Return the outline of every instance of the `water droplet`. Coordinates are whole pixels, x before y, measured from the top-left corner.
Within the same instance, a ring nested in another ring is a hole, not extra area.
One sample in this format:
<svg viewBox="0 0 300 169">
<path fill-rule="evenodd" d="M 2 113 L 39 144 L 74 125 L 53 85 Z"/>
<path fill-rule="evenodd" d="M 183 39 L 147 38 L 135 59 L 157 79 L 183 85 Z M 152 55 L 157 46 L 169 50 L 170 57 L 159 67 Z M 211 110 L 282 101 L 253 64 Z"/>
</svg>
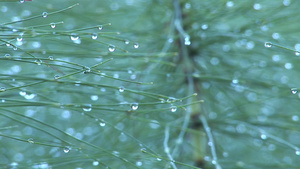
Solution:
<svg viewBox="0 0 300 169">
<path fill-rule="evenodd" d="M 191 45 L 190 37 L 188 36 L 187 35 L 184 39 L 184 44 L 188 46 L 189 45 Z"/>
<path fill-rule="evenodd" d="M 8 59 L 9 58 L 11 58 L 11 55 L 9 54 L 5 54 L 4 57 Z"/>
<path fill-rule="evenodd" d="M 106 126 L 106 123 L 105 122 L 101 122 L 98 124 L 102 127 Z"/>
<path fill-rule="evenodd" d="M 54 79 L 59 79 L 61 77 L 58 75 L 54 75 Z"/>
<path fill-rule="evenodd" d="M 256 10 L 260 10 L 261 9 L 261 5 L 257 3 L 256 2 L 253 6 L 254 9 Z"/>
<path fill-rule="evenodd" d="M 271 48 L 273 44 L 270 42 L 265 42 L 264 46 L 267 48 Z"/>
<path fill-rule="evenodd" d="M 82 111 L 89 112 L 92 110 L 92 105 L 90 104 L 84 104 L 82 108 L 84 110 Z"/>
<path fill-rule="evenodd" d="M 41 65 L 42 64 L 42 60 L 38 59 L 34 61 L 37 65 Z"/>
<path fill-rule="evenodd" d="M 291 88 L 291 93 L 293 94 L 297 94 L 298 90 L 297 92 L 297 88 Z"/>
<path fill-rule="evenodd" d="M 20 35 L 18 38 L 17 36 L 17 41 L 21 42 L 23 39 L 22 35 L 21 37 Z"/>
<path fill-rule="evenodd" d="M 25 96 L 26 94 L 26 92 L 24 91 L 20 91 L 19 94 L 21 96 Z"/>
<path fill-rule="evenodd" d="M 27 94 L 23 97 L 28 100 L 29 100 L 33 99 L 36 95 L 37 94 Z"/>
<path fill-rule="evenodd" d="M 293 115 L 292 118 L 293 121 L 298 121 L 299 119 L 299 117 L 297 115 Z"/>
<path fill-rule="evenodd" d="M 142 166 L 143 163 L 141 161 L 137 161 L 136 164 L 138 166 Z"/>
<path fill-rule="evenodd" d="M 83 69 L 83 73 L 86 74 L 90 73 L 91 71 L 90 67 L 85 66 Z"/>
<path fill-rule="evenodd" d="M 170 106 L 171 112 L 176 112 L 177 111 L 177 107 L 176 106 L 172 106 L 171 107 Z"/>
<path fill-rule="evenodd" d="M 34 139 L 33 138 L 29 138 L 27 141 L 32 144 L 34 144 Z"/>
<path fill-rule="evenodd" d="M 0 87 L 0 92 L 5 92 L 6 90 L 6 88 L 4 87 Z"/>
<path fill-rule="evenodd" d="M 115 46 L 113 45 L 109 45 L 108 49 L 110 53 L 111 52 L 114 52 L 115 50 Z"/>
<path fill-rule="evenodd" d="M 48 14 L 47 12 L 43 12 L 42 14 L 43 18 L 45 18 L 49 15 Z"/>
<path fill-rule="evenodd" d="M 298 150 L 295 150 L 295 154 L 299 156 L 300 154 L 300 150 L 296 149 Z"/>
<path fill-rule="evenodd" d="M 99 36 L 95 33 L 93 33 L 91 37 L 93 40 L 96 40 L 98 37 Z"/>
<path fill-rule="evenodd" d="M 173 97 L 169 97 L 167 100 L 167 103 L 172 103 L 176 101 L 177 99 Z"/>
<path fill-rule="evenodd" d="M 160 158 L 156 158 L 157 161 L 162 161 L 162 159 Z"/>
<path fill-rule="evenodd" d="M 145 148 L 141 148 L 140 151 L 144 153 L 147 152 Z"/>
<path fill-rule="evenodd" d="M 93 161 L 93 166 L 98 166 L 99 165 L 99 161 Z"/>
<path fill-rule="evenodd" d="M 103 28 L 102 24 L 101 26 L 100 24 L 98 27 L 98 30 L 102 30 Z"/>
<path fill-rule="evenodd" d="M 25 0 L 21 0 L 18 2 L 23 3 L 25 2 Z"/>
<path fill-rule="evenodd" d="M 56 26 L 56 24 L 54 23 L 50 23 L 50 27 L 53 28 L 57 27 Z"/>
<path fill-rule="evenodd" d="M 19 49 L 17 47 L 13 47 L 13 51 L 14 49 L 15 51 Z"/>
<path fill-rule="evenodd" d="M 297 56 L 300 56 L 300 51 L 295 51 L 295 55 Z"/>
<path fill-rule="evenodd" d="M 138 103 L 132 103 L 131 106 L 131 110 L 135 111 L 136 110 L 138 109 Z"/>
<path fill-rule="evenodd" d="M 92 95 L 91 98 L 91 100 L 96 101 L 100 98 L 96 95 Z"/>
<path fill-rule="evenodd" d="M 127 46 L 130 42 L 129 40 L 124 40 L 124 42 Z"/>
<path fill-rule="evenodd" d="M 71 147 L 67 146 L 65 146 L 63 151 L 65 152 L 63 153 L 69 153 L 71 149 Z"/>
<path fill-rule="evenodd" d="M 263 134 L 260 135 L 261 139 L 263 139 L 263 140 L 267 139 L 267 135 Z"/>
<path fill-rule="evenodd" d="M 285 6 L 289 6 L 290 4 L 290 0 L 283 0 L 283 5 Z"/>
<path fill-rule="evenodd" d="M 208 25 L 206 24 L 204 24 L 200 27 L 204 30 L 208 29 Z"/>
<path fill-rule="evenodd" d="M 80 38 L 79 37 L 77 34 L 73 33 L 72 33 L 70 37 L 70 38 L 72 41 L 76 41 Z"/>
<path fill-rule="evenodd" d="M 139 44 L 137 43 L 135 43 L 133 47 L 135 48 L 139 48 Z"/>
<path fill-rule="evenodd" d="M 234 6 L 234 2 L 231 1 L 227 1 L 226 6 L 226 7 L 230 8 Z"/>
<path fill-rule="evenodd" d="M 122 86 L 119 87 L 119 92 L 124 92 L 125 90 L 126 89 Z"/>
<path fill-rule="evenodd" d="M 54 57 L 53 56 L 49 56 L 48 59 L 50 60 L 54 60 Z"/>
<path fill-rule="evenodd" d="M 279 39 L 280 38 L 280 34 L 278 33 L 273 33 L 272 36 L 273 39 Z"/>
</svg>

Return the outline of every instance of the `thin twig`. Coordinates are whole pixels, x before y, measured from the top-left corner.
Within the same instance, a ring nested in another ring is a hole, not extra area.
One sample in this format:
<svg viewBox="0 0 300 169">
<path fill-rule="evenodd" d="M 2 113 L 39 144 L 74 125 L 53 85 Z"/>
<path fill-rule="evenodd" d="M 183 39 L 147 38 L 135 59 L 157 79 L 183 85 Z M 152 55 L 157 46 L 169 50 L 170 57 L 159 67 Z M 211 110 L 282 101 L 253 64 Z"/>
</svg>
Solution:
<svg viewBox="0 0 300 169">
<path fill-rule="evenodd" d="M 170 153 L 170 149 L 168 145 L 169 135 L 169 125 L 166 125 L 165 130 L 165 136 L 163 146 L 164 144 L 164 150 L 168 157 L 171 162 L 170 163 L 174 169 L 178 169 L 177 168 L 174 162 L 173 162 L 174 160 L 171 154 Z"/>
</svg>

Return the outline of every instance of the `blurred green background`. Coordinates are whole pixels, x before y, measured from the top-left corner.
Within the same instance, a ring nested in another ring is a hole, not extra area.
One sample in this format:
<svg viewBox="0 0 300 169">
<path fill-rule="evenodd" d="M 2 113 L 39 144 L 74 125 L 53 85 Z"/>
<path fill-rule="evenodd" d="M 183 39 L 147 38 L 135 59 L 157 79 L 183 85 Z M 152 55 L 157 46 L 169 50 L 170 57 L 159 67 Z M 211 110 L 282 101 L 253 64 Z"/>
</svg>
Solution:
<svg viewBox="0 0 300 169">
<path fill-rule="evenodd" d="M 35 0 L 31 2 L 0 2 L 0 79 L 0 168 L 119 168 L 123 169 L 140 168 L 217 168 L 299 168 L 300 143 L 299 120 L 299 95 L 298 90 L 300 80 L 297 74 L 300 61 L 296 51 L 300 51 L 298 12 L 299 2 L 294 0 L 232 1 L 215 0 L 209 1 L 151 0 L 97 1 L 77 0 L 79 1 Z M 264 42 L 271 42 L 270 47 Z"/>
</svg>

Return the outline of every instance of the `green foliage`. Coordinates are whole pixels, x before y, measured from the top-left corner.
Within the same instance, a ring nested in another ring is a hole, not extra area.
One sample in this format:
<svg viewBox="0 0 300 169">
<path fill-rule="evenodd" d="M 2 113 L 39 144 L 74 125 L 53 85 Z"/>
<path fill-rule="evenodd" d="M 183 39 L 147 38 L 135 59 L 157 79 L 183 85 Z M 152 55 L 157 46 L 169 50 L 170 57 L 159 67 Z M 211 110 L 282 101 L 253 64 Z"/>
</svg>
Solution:
<svg viewBox="0 0 300 169">
<path fill-rule="evenodd" d="M 37 0 L 30 2 L 1 2 L 0 49 L 1 62 L 0 73 L 0 168 L 7 168 L 162 168 L 296 168 L 299 164 L 300 150 L 299 146 L 298 85 L 300 80 L 297 75 L 300 46 L 297 42 L 298 33 L 297 6 L 298 2 L 287 0 L 273 2 L 265 0 L 260 2 L 215 0 L 207 1 L 191 0 L 187 2 L 177 0 L 167 1 L 161 0 L 91 1 L 81 0 L 74 2 Z"/>
</svg>

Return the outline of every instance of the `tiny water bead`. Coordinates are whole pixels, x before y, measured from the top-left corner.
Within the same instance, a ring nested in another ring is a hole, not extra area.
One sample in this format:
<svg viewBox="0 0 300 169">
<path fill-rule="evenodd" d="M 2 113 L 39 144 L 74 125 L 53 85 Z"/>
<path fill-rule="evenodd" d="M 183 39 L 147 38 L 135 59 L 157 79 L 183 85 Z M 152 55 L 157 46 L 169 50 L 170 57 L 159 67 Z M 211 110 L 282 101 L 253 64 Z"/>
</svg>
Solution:
<svg viewBox="0 0 300 169">
<path fill-rule="evenodd" d="M 78 34 L 72 33 L 70 37 L 71 40 L 73 41 L 77 41 L 79 38 Z"/>
<path fill-rule="evenodd" d="M 140 44 L 136 43 L 132 46 L 137 49 L 138 47 L 139 49 L 139 45 Z"/>
<path fill-rule="evenodd" d="M 293 94 L 297 94 L 298 90 L 297 92 L 297 88 L 291 88 L 291 93 Z"/>
<path fill-rule="evenodd" d="M 11 55 L 9 54 L 5 54 L 4 57 L 5 58 L 9 59 L 10 57 L 11 59 Z"/>
<path fill-rule="evenodd" d="M 89 112 L 92 110 L 92 105 L 90 104 L 86 104 L 84 105 L 83 105 L 82 109 L 84 110 L 82 111 Z"/>
<path fill-rule="evenodd" d="M 98 124 L 102 127 L 106 126 L 106 123 L 105 122 L 101 122 Z"/>
<path fill-rule="evenodd" d="M 91 100 L 96 101 L 99 99 L 98 95 L 93 95 L 89 98 L 91 98 Z"/>
<path fill-rule="evenodd" d="M 139 106 L 138 107 L 138 103 L 132 103 L 131 106 L 131 110 L 135 111 L 136 110 L 137 110 Z"/>
<path fill-rule="evenodd" d="M 98 37 L 99 36 L 95 33 L 93 33 L 91 37 L 93 40 L 96 40 Z"/>
<path fill-rule="evenodd" d="M 48 14 L 47 12 L 43 12 L 42 14 L 43 18 L 45 18 L 49 15 Z"/>
<path fill-rule="evenodd" d="M 267 139 L 267 135 L 263 134 L 260 135 L 261 139 L 266 140 Z"/>
<path fill-rule="evenodd" d="M 60 78 L 60 76 L 58 75 L 54 75 L 54 79 L 56 79 L 56 80 Z"/>
<path fill-rule="evenodd" d="M 188 36 L 187 35 L 184 39 L 184 44 L 188 46 L 189 45 L 191 45 L 190 37 Z"/>
<path fill-rule="evenodd" d="M 300 154 L 300 150 L 298 149 L 296 149 L 295 152 L 295 154 L 299 156 Z"/>
<path fill-rule="evenodd" d="M 297 121 L 299 121 L 299 117 L 297 115 L 293 115 L 292 118 L 292 120 L 296 122 Z"/>
<path fill-rule="evenodd" d="M 27 93 L 24 91 L 20 91 L 19 94 L 21 96 L 25 96 Z"/>
<path fill-rule="evenodd" d="M 262 8 L 260 4 L 259 3 L 255 3 L 253 6 L 254 9 L 256 10 L 260 10 Z"/>
<path fill-rule="evenodd" d="M 116 48 L 115 47 L 114 45 L 109 45 L 108 48 L 109 52 L 114 52 Z"/>
<path fill-rule="evenodd" d="M 43 63 L 42 60 L 38 59 L 34 61 L 37 65 L 41 65 Z"/>
<path fill-rule="evenodd" d="M 226 6 L 226 7 L 230 8 L 234 6 L 234 2 L 231 1 L 227 1 Z"/>
<path fill-rule="evenodd" d="M 136 166 L 142 166 L 143 163 L 141 161 L 137 161 L 136 164 Z"/>
<path fill-rule="evenodd" d="M 4 87 L 0 87 L 0 92 L 5 92 L 6 90 L 6 88 Z"/>
<path fill-rule="evenodd" d="M 23 39 L 22 35 L 21 37 L 20 35 L 18 38 L 17 36 L 17 41 L 21 42 Z"/>
<path fill-rule="evenodd" d="M 50 27 L 54 29 L 56 26 L 56 24 L 54 23 L 50 23 Z"/>
<path fill-rule="evenodd" d="M 23 3 L 25 2 L 25 0 L 21 0 L 18 2 Z"/>
<path fill-rule="evenodd" d="M 274 45 L 270 42 L 265 42 L 264 46 L 267 48 L 270 48 Z"/>
<path fill-rule="evenodd" d="M 171 112 L 176 112 L 177 111 L 177 107 L 176 106 L 172 106 L 171 107 L 170 106 Z"/>
<path fill-rule="evenodd" d="M 28 141 L 28 143 L 34 144 L 34 139 L 32 138 L 30 138 L 26 141 Z"/>
<path fill-rule="evenodd" d="M 118 90 L 120 91 L 118 92 L 124 92 L 125 90 L 126 89 L 122 86 L 120 86 Z"/>
<path fill-rule="evenodd" d="M 127 46 L 130 42 L 129 40 L 124 40 L 124 42 Z"/>
<path fill-rule="evenodd" d="M 49 56 L 48 59 L 50 60 L 54 60 L 54 57 L 53 56 Z"/>
<path fill-rule="evenodd" d="M 103 28 L 102 24 L 101 26 L 100 24 L 98 27 L 98 30 L 102 30 Z"/>
<path fill-rule="evenodd" d="M 93 163 L 93 166 L 98 166 L 99 165 L 99 161 L 93 161 L 92 165 Z"/>
<path fill-rule="evenodd" d="M 84 68 L 83 66 L 83 73 L 86 74 L 91 72 L 91 71 L 90 67 L 85 66 Z"/>
<path fill-rule="evenodd" d="M 69 153 L 71 149 L 71 147 L 67 146 L 65 146 L 63 150 L 65 154 L 66 153 Z"/>
<path fill-rule="evenodd" d="M 300 56 L 300 51 L 295 51 L 295 55 L 297 56 Z"/>
</svg>

